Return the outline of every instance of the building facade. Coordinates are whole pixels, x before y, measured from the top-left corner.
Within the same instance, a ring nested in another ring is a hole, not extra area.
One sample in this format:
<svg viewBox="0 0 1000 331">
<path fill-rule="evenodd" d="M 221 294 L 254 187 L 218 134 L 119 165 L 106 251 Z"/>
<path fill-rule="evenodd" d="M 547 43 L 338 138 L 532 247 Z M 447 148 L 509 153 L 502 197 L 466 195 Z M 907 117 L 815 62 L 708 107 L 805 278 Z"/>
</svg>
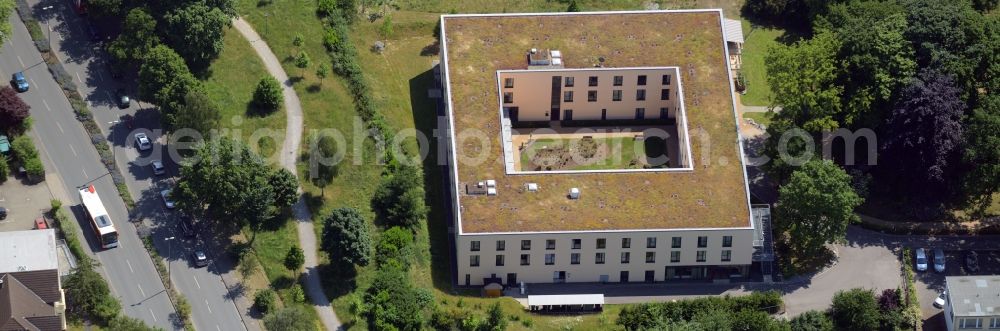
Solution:
<svg viewBox="0 0 1000 331">
<path fill-rule="evenodd" d="M 516 14 L 442 15 L 441 81 L 445 114 L 443 146 L 448 158 L 448 189 L 454 223 L 449 226 L 455 238 L 456 282 L 460 285 L 584 282 L 623 283 L 699 279 L 721 281 L 747 276 L 762 246 L 761 228 L 752 219 L 742 148 L 737 126 L 729 57 L 721 10 Z M 673 128 L 682 139 L 682 154 L 694 158 L 674 169 L 649 169 L 549 172 L 511 171 L 511 153 L 503 153 L 512 128 L 528 136 L 534 128 L 575 140 L 575 136 L 566 126 L 590 129 Z M 550 61 L 536 60 L 538 49 L 553 53 Z M 485 133 L 484 138 L 469 139 L 469 132 Z"/>
</svg>

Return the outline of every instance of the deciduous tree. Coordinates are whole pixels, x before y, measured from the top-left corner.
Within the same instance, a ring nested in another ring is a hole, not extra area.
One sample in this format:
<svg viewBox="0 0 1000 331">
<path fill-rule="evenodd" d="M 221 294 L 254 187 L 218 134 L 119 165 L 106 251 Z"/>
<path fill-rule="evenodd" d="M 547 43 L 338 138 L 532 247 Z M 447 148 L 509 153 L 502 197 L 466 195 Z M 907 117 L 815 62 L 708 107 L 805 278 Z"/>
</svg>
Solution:
<svg viewBox="0 0 1000 331">
<path fill-rule="evenodd" d="M 139 66 L 142 62 L 143 57 L 154 47 L 160 43 L 160 40 L 156 33 L 156 19 L 152 16 L 143 8 L 134 8 L 128 12 L 123 25 L 122 33 L 113 41 L 108 45 L 107 49 L 109 53 L 116 62 L 122 65 L 133 66 Z"/>
<path fill-rule="evenodd" d="M 965 140 L 964 161 L 968 164 L 963 183 L 963 190 L 967 200 L 980 211 L 991 205 L 993 193 L 1000 192 L 1000 95 L 989 95 L 984 98 L 980 105 L 967 120 L 967 129 L 965 133 Z"/>
<path fill-rule="evenodd" d="M 30 107 L 20 97 L 14 89 L 8 86 L 0 87 L 0 134 L 6 133 L 11 134 L 25 132 L 24 124 L 30 115 Z"/>
<path fill-rule="evenodd" d="M 848 224 L 858 221 L 859 217 L 854 213 L 854 209 L 862 203 L 862 199 L 852 189 L 850 176 L 830 160 L 811 160 L 793 173 L 789 182 L 780 188 L 778 201 L 775 211 L 775 227 L 779 234 L 787 231 L 790 237 L 794 238 L 790 243 L 795 253 L 804 256 L 815 254 L 823 249 L 825 244 L 844 240 Z"/>
<path fill-rule="evenodd" d="M 834 331 L 833 324 L 829 317 L 824 312 L 813 310 L 809 310 L 791 319 L 790 323 L 792 331 Z"/>
<path fill-rule="evenodd" d="M 379 268 L 371 285 L 365 293 L 364 298 L 368 306 L 366 310 L 370 325 L 373 329 L 382 330 L 396 329 L 401 330 L 418 330 L 422 328 L 424 321 L 424 313 L 433 309 L 433 295 L 425 289 L 414 287 L 407 272 L 399 267 L 390 264 Z"/>
<path fill-rule="evenodd" d="M 856 288 L 846 291 L 842 290 L 837 292 L 832 299 L 831 312 L 832 320 L 834 324 L 838 329 L 847 330 L 875 330 L 879 328 L 880 315 L 878 306 L 874 294 L 871 290 Z"/>
<path fill-rule="evenodd" d="M 9 18 L 11 14 L 13 14 L 16 7 L 14 0 L 0 0 L 0 43 L 5 42 L 12 34 L 12 28 L 9 22 Z"/>
<path fill-rule="evenodd" d="M 909 23 L 906 33 L 907 39 L 914 45 L 917 62 L 921 68 L 935 67 L 939 68 L 952 77 L 965 94 L 972 94 L 976 81 L 976 69 L 985 53 L 985 20 L 982 14 L 972 9 L 969 1 L 907 0 L 900 2 L 905 6 Z"/>
<path fill-rule="evenodd" d="M 211 130 L 217 128 L 221 119 L 221 113 L 216 103 L 201 90 L 194 90 L 188 92 L 184 99 L 184 103 L 173 117 L 173 129 L 191 129 L 196 131 L 204 137 L 209 137 Z"/>
<path fill-rule="evenodd" d="M 206 68 L 212 59 L 216 58 L 223 48 L 224 29 L 229 26 L 231 17 L 223 9 L 210 6 L 202 2 L 194 2 L 188 5 L 180 7 L 168 13 L 164 16 L 165 29 L 164 34 L 168 44 L 172 47 L 194 68 Z"/>
<path fill-rule="evenodd" d="M 842 113 L 841 100 L 844 87 L 837 85 L 838 64 L 835 57 L 840 45 L 836 35 L 828 31 L 821 31 L 812 39 L 798 42 L 791 46 L 779 46 L 773 49 L 766 55 L 765 60 L 768 76 L 768 82 L 774 94 L 773 104 L 784 108 L 775 116 L 789 119 L 794 124 L 814 133 L 839 127 L 850 118 Z"/>
<path fill-rule="evenodd" d="M 304 253 L 302 249 L 297 246 L 292 246 L 287 253 L 284 262 L 285 267 L 290 270 L 296 271 L 303 266 L 304 262 Z"/>
<path fill-rule="evenodd" d="M 311 317 L 299 307 L 288 307 L 269 314 L 264 317 L 264 324 L 267 330 L 282 331 L 312 331 L 316 329 Z"/>
<path fill-rule="evenodd" d="M 333 210 L 325 219 L 323 232 L 322 247 L 329 254 L 331 262 L 364 266 L 369 263 L 372 249 L 372 241 L 367 223 L 361 214 L 354 208 L 341 207 Z"/>
<path fill-rule="evenodd" d="M 424 192 L 422 186 L 422 177 L 416 167 L 408 165 L 399 165 L 388 175 L 384 177 L 372 200 L 373 208 L 387 224 L 413 228 L 422 220 L 426 213 L 426 206 L 424 202 Z"/>
<path fill-rule="evenodd" d="M 252 102 L 257 108 L 263 111 L 270 112 L 278 109 L 283 102 L 283 93 L 281 85 L 276 79 L 269 75 L 262 78 L 258 83 L 255 89 Z"/>
<path fill-rule="evenodd" d="M 170 48 L 164 45 L 156 45 L 144 57 L 143 63 L 139 71 L 139 96 L 145 100 L 157 105 L 163 113 L 170 115 L 176 113 L 178 109 L 184 105 L 185 98 L 191 90 L 200 88 L 200 83 L 191 73 L 181 57 Z M 172 127 L 169 117 L 165 117 L 167 127 Z"/>
</svg>

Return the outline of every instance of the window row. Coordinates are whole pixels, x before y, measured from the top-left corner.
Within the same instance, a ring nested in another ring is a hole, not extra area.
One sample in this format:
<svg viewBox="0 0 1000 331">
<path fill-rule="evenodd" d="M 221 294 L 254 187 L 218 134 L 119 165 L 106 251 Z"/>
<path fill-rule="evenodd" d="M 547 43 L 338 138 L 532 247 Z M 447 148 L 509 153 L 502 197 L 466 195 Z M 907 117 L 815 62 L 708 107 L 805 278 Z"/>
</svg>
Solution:
<svg viewBox="0 0 1000 331">
<path fill-rule="evenodd" d="M 708 236 L 699 236 L 697 239 L 697 248 L 707 248 L 709 243 Z M 682 248 L 683 241 L 683 237 L 671 237 L 671 241 L 670 248 Z M 556 250 L 557 239 L 545 239 L 545 250 Z M 570 239 L 571 249 L 581 249 L 583 246 L 583 239 Z M 597 238 L 594 245 L 598 249 L 605 249 L 607 246 L 607 238 Z M 657 248 L 657 237 L 646 237 L 646 248 Z M 732 247 L 733 236 L 722 236 L 722 247 Z M 506 240 L 496 240 L 495 251 L 504 251 L 506 248 Z M 481 245 L 479 240 L 474 241 L 470 241 L 470 251 L 480 251 Z M 530 250 L 532 246 L 532 240 L 521 240 L 521 250 Z M 621 238 L 621 248 L 631 248 L 632 238 Z"/>
<path fill-rule="evenodd" d="M 574 102 L 575 98 L 575 94 L 574 91 L 563 91 L 563 102 Z M 598 96 L 598 91 L 592 90 L 587 91 L 587 98 L 588 102 L 597 102 Z M 646 90 L 640 89 L 636 91 L 636 101 L 646 101 Z M 622 101 L 622 90 L 612 90 L 612 101 Z M 670 100 L 670 89 L 661 89 L 661 96 L 660 100 Z M 513 97 L 512 92 L 504 92 L 504 103 L 513 103 Z"/>
<path fill-rule="evenodd" d="M 641 86 L 647 86 L 647 75 L 638 75 L 636 79 L 636 85 Z M 588 86 L 594 87 L 599 85 L 599 76 L 588 76 Z M 564 87 L 575 87 L 575 77 L 567 76 L 564 79 Z M 617 75 L 613 77 L 613 86 L 623 86 L 624 80 L 624 76 Z M 672 76 L 668 74 L 669 75 L 661 75 L 661 85 L 667 86 L 671 85 Z M 505 88 L 513 88 L 513 78 L 505 78 Z"/>
<path fill-rule="evenodd" d="M 669 255 L 669 263 L 679 263 L 681 259 L 681 251 L 671 251 Z M 602 252 L 597 252 L 594 256 L 594 264 L 605 264 L 606 258 L 606 253 Z M 544 255 L 544 265 L 554 265 L 556 262 L 556 254 L 550 253 Z M 730 262 L 732 257 L 732 250 L 723 250 L 720 255 L 720 262 Z M 632 261 L 630 252 L 622 252 L 620 255 L 620 264 L 628 264 Z M 707 251 L 700 250 L 696 252 L 696 262 L 707 262 Z M 645 263 L 656 263 L 656 252 L 645 252 Z M 580 253 L 570 253 L 570 264 L 576 265 L 581 263 Z M 480 266 L 480 255 L 470 255 L 470 267 L 476 267 Z M 530 265 L 530 254 L 520 254 L 520 265 L 525 266 Z M 499 254 L 495 256 L 495 266 L 505 266 L 505 255 Z"/>
</svg>

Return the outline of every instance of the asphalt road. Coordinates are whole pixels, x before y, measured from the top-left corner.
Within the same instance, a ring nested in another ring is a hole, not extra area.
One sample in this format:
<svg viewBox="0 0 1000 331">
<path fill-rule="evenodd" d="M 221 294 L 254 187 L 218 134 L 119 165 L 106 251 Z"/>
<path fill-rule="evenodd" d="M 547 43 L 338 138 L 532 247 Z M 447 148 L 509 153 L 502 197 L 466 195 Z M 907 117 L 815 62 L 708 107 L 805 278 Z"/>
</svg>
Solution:
<svg viewBox="0 0 1000 331">
<path fill-rule="evenodd" d="M 134 101 L 137 91 L 134 77 L 113 78 L 108 68 L 107 55 L 91 38 L 87 29 L 87 21 L 74 13 L 69 2 L 28 0 L 43 26 L 51 36 L 52 46 L 69 74 L 75 79 L 78 89 L 88 103 L 96 121 L 111 142 L 117 164 L 122 171 L 127 186 L 137 205 L 131 215 L 141 231 L 149 231 L 160 255 L 168 260 L 172 283 L 186 298 L 192 308 L 192 318 L 195 328 L 202 330 L 246 330 L 245 325 L 220 274 L 224 268 L 214 263 L 202 268 L 195 268 L 190 261 L 190 253 L 205 244 L 196 240 L 186 240 L 178 231 L 176 215 L 165 207 L 158 192 L 169 187 L 172 182 L 171 176 L 177 174 L 177 167 L 169 159 L 160 130 L 158 111 L 148 104 Z M 144 132 L 155 142 L 152 151 L 140 152 L 135 146 L 134 135 L 138 132 Z M 167 175 L 155 176 L 150 166 L 153 160 L 163 160 L 167 167 Z M 117 93 L 121 89 L 133 99 L 130 107 L 123 109 L 117 105 Z M 120 119 L 125 114 L 133 115 L 135 120 L 133 129 L 129 129 Z M 207 251 L 209 258 L 222 253 Z M 97 27 L 103 36 L 107 32 Z M 51 5 L 50 10 L 42 9 Z"/>
<path fill-rule="evenodd" d="M 36 142 L 46 162 L 46 171 L 58 173 L 71 201 L 67 201 L 77 218 L 87 243 L 94 252 L 100 264 L 99 270 L 105 275 L 113 292 L 121 301 L 124 314 L 144 320 L 148 324 L 168 329 L 175 329 L 171 319 L 174 312 L 149 256 L 141 243 L 135 227 L 128 222 L 128 213 L 124 203 L 117 195 L 112 180 L 83 128 L 74 116 L 69 103 L 52 77 L 29 36 L 26 28 L 15 14 L 10 16 L 14 32 L 0 50 L 0 75 L 9 78 L 13 72 L 23 71 L 31 86 L 30 90 L 19 95 L 31 106 Z M 107 250 L 99 248 L 90 226 L 80 209 L 77 187 L 94 185 L 119 233 L 120 247 Z"/>
</svg>

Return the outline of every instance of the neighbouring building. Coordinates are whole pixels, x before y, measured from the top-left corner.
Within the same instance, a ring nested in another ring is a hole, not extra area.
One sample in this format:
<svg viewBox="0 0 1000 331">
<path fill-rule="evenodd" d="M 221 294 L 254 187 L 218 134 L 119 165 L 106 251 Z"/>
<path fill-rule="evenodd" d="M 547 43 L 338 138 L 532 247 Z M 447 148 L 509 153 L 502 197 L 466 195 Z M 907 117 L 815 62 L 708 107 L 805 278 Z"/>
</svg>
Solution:
<svg viewBox="0 0 1000 331">
<path fill-rule="evenodd" d="M 729 57 L 730 68 L 733 70 L 740 70 L 742 67 L 742 52 L 744 41 L 744 37 L 742 29 L 742 24 L 740 20 L 724 19 L 724 25 Z"/>
<path fill-rule="evenodd" d="M 945 283 L 946 293 L 944 311 L 947 330 L 952 331 L 957 330 L 1000 329 L 1000 276 L 993 275 L 991 276 L 952 276 L 946 277 Z"/>
<path fill-rule="evenodd" d="M 720 10 L 681 10 L 671 11 L 443 15 L 441 19 L 441 75 L 446 121 L 443 125 L 455 243 L 458 285 L 581 282 L 659 282 L 683 279 L 724 281 L 747 278 L 755 262 L 771 260 L 768 207 L 751 207 L 733 94 L 729 25 Z"/>
<path fill-rule="evenodd" d="M 0 232 L 0 330 L 5 331 L 28 330 L 66 330 L 65 315 L 65 295 L 61 285 L 55 233 L 53 229 Z"/>
</svg>

